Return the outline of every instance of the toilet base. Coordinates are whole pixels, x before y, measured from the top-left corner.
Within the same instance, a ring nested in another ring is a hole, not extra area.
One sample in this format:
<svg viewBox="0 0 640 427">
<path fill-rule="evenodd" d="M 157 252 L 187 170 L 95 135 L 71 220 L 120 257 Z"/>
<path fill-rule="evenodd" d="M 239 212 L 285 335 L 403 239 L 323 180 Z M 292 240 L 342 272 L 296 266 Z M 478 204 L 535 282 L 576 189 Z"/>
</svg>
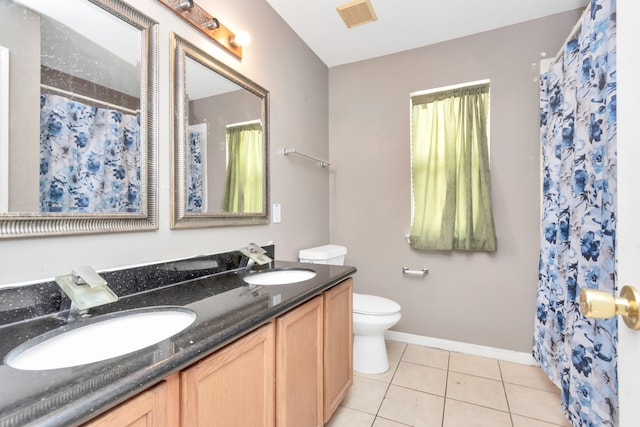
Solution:
<svg viewBox="0 0 640 427">
<path fill-rule="evenodd" d="M 367 374 L 378 374 L 386 372 L 389 368 L 387 352 L 383 333 L 375 335 L 354 335 L 353 348 L 353 369 L 357 372 Z"/>
</svg>

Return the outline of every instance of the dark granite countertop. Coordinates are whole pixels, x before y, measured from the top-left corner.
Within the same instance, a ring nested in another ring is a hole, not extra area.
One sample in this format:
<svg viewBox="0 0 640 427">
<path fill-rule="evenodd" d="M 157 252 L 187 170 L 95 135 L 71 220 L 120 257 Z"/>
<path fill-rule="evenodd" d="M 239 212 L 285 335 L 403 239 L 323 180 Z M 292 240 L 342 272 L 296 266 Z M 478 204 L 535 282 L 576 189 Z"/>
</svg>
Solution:
<svg viewBox="0 0 640 427">
<path fill-rule="evenodd" d="M 13 309 L 10 315 L 0 312 L 0 350 L 3 362 L 0 366 L 0 427 L 29 426 L 62 426 L 67 427 L 79 425 L 220 348 L 283 313 L 330 288 L 356 272 L 354 267 L 276 261 L 267 268 L 292 268 L 299 267 L 313 270 L 317 273 L 315 277 L 303 282 L 286 285 L 250 287 L 242 279 L 243 275 L 256 272 L 225 271 L 230 266 L 223 266 L 208 276 L 190 279 L 173 284 L 165 283 L 148 290 L 141 282 L 133 292 L 116 279 L 116 292 L 120 297 L 119 301 L 92 309 L 90 318 L 142 307 L 182 307 L 193 311 L 198 316 L 193 324 L 177 334 L 152 346 L 121 356 L 80 366 L 42 371 L 17 370 L 4 364 L 5 357 L 14 348 L 29 339 L 67 324 L 64 302 L 66 298 L 49 285 L 40 286 L 38 295 L 47 294 L 58 302 L 50 303 L 48 299 L 30 300 L 30 313 L 38 303 L 46 308 L 39 308 L 35 317 L 24 316 L 7 321 L 5 317 L 18 316 Z M 50 313 L 49 304 L 61 311 Z M 161 264 L 166 269 L 171 263 Z"/>
</svg>

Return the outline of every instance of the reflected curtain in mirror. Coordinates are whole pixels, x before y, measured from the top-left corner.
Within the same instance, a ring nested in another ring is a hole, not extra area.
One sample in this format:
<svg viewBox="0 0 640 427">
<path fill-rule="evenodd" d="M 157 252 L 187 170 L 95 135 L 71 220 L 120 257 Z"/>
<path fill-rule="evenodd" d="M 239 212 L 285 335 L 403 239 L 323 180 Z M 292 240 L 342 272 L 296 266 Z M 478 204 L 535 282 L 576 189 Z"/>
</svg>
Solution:
<svg viewBox="0 0 640 427">
<path fill-rule="evenodd" d="M 227 126 L 226 137 L 228 160 L 224 194 L 221 208 L 223 212 L 234 213 L 250 213 L 261 212 L 263 208 L 263 143 L 262 126 L 260 122 L 253 122 Z"/>
<path fill-rule="evenodd" d="M 495 229 L 491 203 L 488 138 L 489 83 L 433 92 L 412 95 L 412 185 L 414 208 L 410 237 L 411 246 L 418 249 L 450 250 L 454 249 L 496 251 Z"/>
<path fill-rule="evenodd" d="M 40 211 L 45 212 L 138 212 L 140 208 L 140 126 L 139 115 L 125 114 L 119 111 L 91 106 L 56 95 L 45 94 L 41 96 L 40 171 Z"/>
</svg>

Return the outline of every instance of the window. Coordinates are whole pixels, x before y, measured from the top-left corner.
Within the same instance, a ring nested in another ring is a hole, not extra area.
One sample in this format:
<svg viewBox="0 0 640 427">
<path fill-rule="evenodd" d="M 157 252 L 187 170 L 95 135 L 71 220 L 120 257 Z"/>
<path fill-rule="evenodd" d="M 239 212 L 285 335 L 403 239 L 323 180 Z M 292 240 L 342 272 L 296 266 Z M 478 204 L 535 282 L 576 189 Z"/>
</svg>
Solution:
<svg viewBox="0 0 640 427">
<path fill-rule="evenodd" d="M 488 132 L 489 82 L 485 81 L 457 87 L 411 94 L 412 218 L 410 241 L 411 246 L 418 249 L 453 250 L 472 250 L 495 251 L 497 246 L 491 202 Z"/>
</svg>

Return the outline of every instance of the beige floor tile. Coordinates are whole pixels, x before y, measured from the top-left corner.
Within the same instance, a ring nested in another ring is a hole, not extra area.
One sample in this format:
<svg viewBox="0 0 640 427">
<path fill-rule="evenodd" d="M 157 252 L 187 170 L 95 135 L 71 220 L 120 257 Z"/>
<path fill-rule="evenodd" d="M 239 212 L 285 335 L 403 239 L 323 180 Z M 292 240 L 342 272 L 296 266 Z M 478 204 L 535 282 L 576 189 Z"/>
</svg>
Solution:
<svg viewBox="0 0 640 427">
<path fill-rule="evenodd" d="M 393 360 L 396 361 L 400 360 L 407 347 L 406 343 L 395 341 L 389 340 L 385 341 L 388 356 L 389 360 Z"/>
<path fill-rule="evenodd" d="M 446 397 L 457 400 L 499 410 L 505 411 L 509 410 L 503 384 L 501 381 L 453 372 L 450 371 L 448 376 Z"/>
<path fill-rule="evenodd" d="M 373 426 L 371 427 L 406 427 L 407 425 L 383 418 L 379 417 L 377 417 L 374 422 Z"/>
<path fill-rule="evenodd" d="M 501 371 L 504 382 L 514 384 L 535 388 L 547 391 L 559 393 L 560 391 L 542 370 L 540 367 L 536 366 L 525 365 L 509 362 L 499 361 Z"/>
<path fill-rule="evenodd" d="M 402 361 L 414 363 L 441 369 L 448 369 L 449 359 L 449 352 L 445 350 L 435 349 L 417 345 L 409 344 L 403 354 Z"/>
<path fill-rule="evenodd" d="M 389 384 L 362 377 L 354 376 L 354 381 L 351 389 L 343 401 L 342 406 L 371 414 L 376 415 L 383 400 Z"/>
<path fill-rule="evenodd" d="M 444 418 L 443 427 L 512 427 L 511 418 L 509 413 L 450 399 L 446 399 L 445 404 Z"/>
<path fill-rule="evenodd" d="M 513 384 L 506 383 L 505 388 L 511 413 L 548 422 L 554 424 L 564 425 L 566 418 L 561 409 L 561 399 L 559 394 Z"/>
<path fill-rule="evenodd" d="M 378 414 L 382 418 L 417 427 L 441 427 L 444 401 L 443 397 L 433 395 L 397 386 L 391 385 L 389 389 Z"/>
<path fill-rule="evenodd" d="M 365 413 L 341 406 L 336 411 L 330 420 L 324 427 L 371 427 L 375 418 L 373 415 Z"/>
<path fill-rule="evenodd" d="M 558 427 L 558 424 L 553 424 L 542 421 L 529 418 L 513 414 L 512 417 L 513 427 Z M 566 427 L 571 427 L 571 425 L 567 419 L 564 424 L 560 424 L 561 426 Z"/>
<path fill-rule="evenodd" d="M 441 396 L 445 395 L 447 379 L 447 371 L 440 369 L 430 367 L 401 361 L 391 384 Z"/>
<path fill-rule="evenodd" d="M 450 371 L 482 377 L 497 380 L 502 380 L 499 365 L 497 360 L 489 358 L 452 352 L 450 355 L 449 366 Z"/>
</svg>

